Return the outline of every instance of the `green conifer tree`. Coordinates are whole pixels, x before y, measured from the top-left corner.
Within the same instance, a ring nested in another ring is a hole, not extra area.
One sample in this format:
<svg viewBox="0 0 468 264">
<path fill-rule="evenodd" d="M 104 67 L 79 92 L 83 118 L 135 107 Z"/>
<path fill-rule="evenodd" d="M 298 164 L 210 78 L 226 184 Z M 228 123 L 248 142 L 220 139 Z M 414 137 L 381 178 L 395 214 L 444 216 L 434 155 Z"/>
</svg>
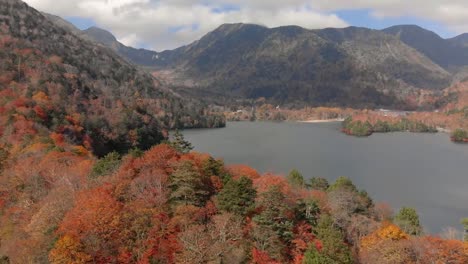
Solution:
<svg viewBox="0 0 468 264">
<path fill-rule="evenodd" d="M 175 130 L 175 132 L 173 136 L 173 138 L 169 143 L 173 148 L 182 153 L 186 153 L 190 152 L 194 148 L 190 142 L 186 140 L 185 139 L 183 135 L 179 130 Z"/>
<path fill-rule="evenodd" d="M 253 187 L 252 180 L 246 177 L 242 177 L 238 180 L 234 180 L 232 179 L 228 181 L 218 195 L 218 203 L 219 208 L 228 212 L 231 212 L 238 215 L 245 216 L 252 210 L 254 209 L 255 200 L 256 196 L 256 191 Z"/>
</svg>

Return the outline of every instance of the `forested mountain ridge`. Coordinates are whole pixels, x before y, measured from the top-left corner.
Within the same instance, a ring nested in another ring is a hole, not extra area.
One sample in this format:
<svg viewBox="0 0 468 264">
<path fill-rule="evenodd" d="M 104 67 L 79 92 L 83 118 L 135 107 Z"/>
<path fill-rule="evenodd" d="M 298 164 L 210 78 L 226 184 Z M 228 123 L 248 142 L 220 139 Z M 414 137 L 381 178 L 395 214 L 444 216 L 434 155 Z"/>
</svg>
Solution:
<svg viewBox="0 0 468 264">
<path fill-rule="evenodd" d="M 137 65 L 146 66 L 155 66 L 154 61 L 160 56 L 158 52 L 148 50 L 144 49 L 138 49 L 126 46 L 119 42 L 114 35 L 108 31 L 100 28 L 95 27 L 91 27 L 85 30 L 81 30 L 77 28 L 73 25 L 65 20 L 59 17 L 52 14 L 44 13 L 42 14 L 58 26 L 68 31 L 69 31 L 82 38 L 108 47 L 124 58 L 133 63 Z"/>
<path fill-rule="evenodd" d="M 50 107 L 54 108 L 55 113 L 50 115 L 45 110 L 46 127 L 53 131 L 61 129 L 62 125 L 67 124 L 66 116 L 77 116 L 74 122 L 78 122 L 81 128 L 79 137 L 70 136 L 70 140 L 82 143 L 80 139 L 86 135 L 91 138 L 92 150 L 99 156 L 114 148 L 124 152 L 134 145 L 145 149 L 163 139 L 162 130 L 178 127 L 216 127 L 224 124 L 223 118 L 209 113 L 200 102 L 182 98 L 163 86 L 150 75 L 138 69 L 106 48 L 98 46 L 77 36 L 73 33 L 55 25 L 41 14 L 20 1 L 14 0 L 3 0 L 0 7 L 3 47 L 1 52 L 3 63 L 1 68 L 3 79 L 1 86 L 2 93 L 13 93 L 17 99 L 21 98 L 27 107 L 35 107 L 34 95 L 43 94 L 50 99 Z M 3 103 L 4 107 L 11 102 L 5 97 Z"/>
<path fill-rule="evenodd" d="M 403 42 L 424 54 L 436 63 L 447 70 L 456 71 L 457 67 L 468 66 L 468 48 L 463 40 L 464 39 L 463 34 L 457 37 L 450 39 L 444 39 L 435 33 L 415 25 L 401 25 L 387 28 L 381 31 L 394 35 L 400 39 Z"/>
<path fill-rule="evenodd" d="M 83 36 L 109 47 L 131 62 L 142 66 L 154 68 L 157 76 L 161 76 L 180 91 L 192 95 L 213 98 L 234 96 L 239 99 L 255 99 L 264 97 L 273 102 L 294 105 L 329 105 L 363 107 L 368 106 L 409 107 L 405 106 L 407 98 L 416 95 L 420 89 L 440 91 L 455 82 L 466 78 L 466 62 L 463 57 L 455 55 L 457 50 L 463 49 L 461 44 L 454 45 L 449 43 L 462 43 L 463 35 L 450 40 L 445 40 L 436 35 L 416 26 L 397 26 L 382 30 L 375 30 L 353 27 L 334 29 L 309 30 L 295 26 L 271 28 L 250 24 L 224 24 L 193 43 L 176 49 L 159 52 L 127 47 L 115 40 L 105 40 L 101 37 L 112 33 L 94 28 L 82 32 Z M 451 56 L 433 55 L 439 48 Z M 87 31 L 100 33 L 88 35 Z M 417 39 L 416 45 L 411 39 Z M 350 98 L 346 102 L 342 98 Z"/>
</svg>

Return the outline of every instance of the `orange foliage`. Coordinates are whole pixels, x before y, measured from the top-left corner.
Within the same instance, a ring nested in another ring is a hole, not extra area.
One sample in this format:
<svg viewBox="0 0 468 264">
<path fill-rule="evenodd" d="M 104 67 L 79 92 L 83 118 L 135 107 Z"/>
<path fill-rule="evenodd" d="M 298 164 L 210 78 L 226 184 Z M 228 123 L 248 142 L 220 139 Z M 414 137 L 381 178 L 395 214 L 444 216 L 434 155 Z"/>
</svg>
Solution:
<svg viewBox="0 0 468 264">
<path fill-rule="evenodd" d="M 49 57 L 49 62 L 50 62 L 54 64 L 62 64 L 62 58 L 58 56 L 54 55 L 53 55 Z"/>
<path fill-rule="evenodd" d="M 67 263 L 74 263 L 79 264 L 84 263 L 88 263 L 93 259 L 90 255 L 84 252 L 84 248 L 82 244 L 75 238 L 69 235 L 65 235 L 56 242 L 55 247 L 51 250 L 49 255 L 49 259 L 52 264 Z"/>
<path fill-rule="evenodd" d="M 64 145 L 64 138 L 63 134 L 59 134 L 59 133 L 52 132 L 51 134 L 50 132 L 50 137 L 53 141 L 56 146 L 63 147 Z"/>
<path fill-rule="evenodd" d="M 325 191 L 315 190 L 311 190 L 311 198 L 317 202 L 319 207 L 328 212 L 330 210 L 329 206 L 327 193 Z"/>
<path fill-rule="evenodd" d="M 77 186 L 81 186 L 86 180 L 87 176 L 91 170 L 92 162 L 85 157 L 76 155 L 70 152 L 61 152 L 51 151 L 44 156 L 38 164 L 37 172 L 49 183 L 53 183 L 66 181 L 68 184 L 72 184 Z"/>
<path fill-rule="evenodd" d="M 377 245 L 379 241 L 386 240 L 405 240 L 409 238 L 409 235 L 407 234 L 397 226 L 388 222 L 383 224 L 380 228 L 373 233 L 361 239 L 361 247 L 365 248 L 369 248 L 373 247 Z"/>
<path fill-rule="evenodd" d="M 50 102 L 50 99 L 44 92 L 40 91 L 33 95 L 32 99 L 36 102 L 41 104 L 45 104 Z"/>
<path fill-rule="evenodd" d="M 253 185 L 256 189 L 258 193 L 262 193 L 268 191 L 273 186 L 277 186 L 282 193 L 289 197 L 293 196 L 290 185 L 289 184 L 285 177 L 272 174 L 268 173 L 254 180 Z"/>
<path fill-rule="evenodd" d="M 133 166 L 141 170 L 149 167 L 161 169 L 162 170 L 169 175 L 172 173 L 172 169 L 171 165 L 178 161 L 180 157 L 176 150 L 169 146 L 170 145 L 163 144 L 153 147 L 145 153 L 142 157 L 135 160 Z"/>
<path fill-rule="evenodd" d="M 205 153 L 200 153 L 192 151 L 192 152 L 182 155 L 180 158 L 181 161 L 188 160 L 192 161 L 193 165 L 199 169 L 201 171 L 203 164 L 206 160 L 207 161 L 210 157 L 211 156 Z"/>
<path fill-rule="evenodd" d="M 239 164 L 240 165 L 229 165 L 227 168 L 228 172 L 231 174 L 234 179 L 238 179 L 244 176 L 249 178 L 253 180 L 259 178 L 260 178 L 260 174 L 254 169 L 248 166 Z"/>
<path fill-rule="evenodd" d="M 75 207 L 66 214 L 58 230 L 59 233 L 71 236 L 79 239 L 83 239 L 89 236 L 95 236 L 109 243 L 118 238 L 119 226 L 120 222 L 119 215 L 122 205 L 111 196 L 110 192 L 103 187 L 81 192 L 77 197 Z"/>
<path fill-rule="evenodd" d="M 367 236 L 361 239 L 359 254 L 361 262 L 365 264 L 377 263 L 376 261 L 383 264 L 407 264 L 416 262 L 415 253 L 408 235 L 401 230 L 398 226 L 390 223 L 384 223 L 379 229 Z"/>
<path fill-rule="evenodd" d="M 446 240 L 436 237 L 428 236 L 420 239 L 417 244 L 421 251 L 421 255 L 420 258 L 426 263 L 434 263 L 438 264 L 451 263 L 468 263 L 468 242 L 464 242 L 457 240 Z"/>
<path fill-rule="evenodd" d="M 80 124 L 80 118 L 81 118 L 80 114 L 76 113 L 75 113 L 71 115 L 68 115 L 64 118 L 73 125 L 77 125 L 78 127 Z"/>
</svg>

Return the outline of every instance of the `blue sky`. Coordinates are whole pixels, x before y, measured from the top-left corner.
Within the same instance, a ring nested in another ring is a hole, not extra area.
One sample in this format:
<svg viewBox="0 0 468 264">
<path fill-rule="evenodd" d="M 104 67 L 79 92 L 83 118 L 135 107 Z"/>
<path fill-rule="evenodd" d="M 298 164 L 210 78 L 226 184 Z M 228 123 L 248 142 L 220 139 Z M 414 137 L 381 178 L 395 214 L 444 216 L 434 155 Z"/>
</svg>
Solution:
<svg viewBox="0 0 468 264">
<path fill-rule="evenodd" d="M 80 29 L 83 30 L 93 26 L 97 26 L 95 22 L 91 19 L 90 18 L 86 18 L 70 16 L 71 17 L 64 17 L 65 19 L 73 24 Z"/>
<path fill-rule="evenodd" d="M 432 21 L 409 16 L 396 17 L 388 18 L 376 18 L 371 15 L 371 11 L 367 9 L 361 10 L 352 10 L 340 11 L 336 12 L 337 15 L 351 25 L 355 26 L 372 28 L 375 29 L 382 29 L 390 27 L 396 25 L 418 25 L 429 30 L 433 31 L 439 35 L 444 38 L 450 38 L 459 34 L 450 30 L 442 24 Z"/>
<path fill-rule="evenodd" d="M 446 39 L 468 31 L 468 0 L 462 0 L 287 0 L 277 1 L 255 0 L 78 0 L 68 1 L 46 0 L 23 0 L 28 4 L 42 11 L 63 17 L 81 29 L 85 29 L 91 26 L 97 26 L 110 31 L 123 43 L 130 46 L 148 48 L 159 51 L 166 49 L 172 49 L 192 42 L 224 23 L 253 23 L 271 27 L 287 25 L 296 25 L 311 29 L 330 27 L 358 26 L 379 29 L 402 24 L 415 24 L 435 32 Z"/>
</svg>

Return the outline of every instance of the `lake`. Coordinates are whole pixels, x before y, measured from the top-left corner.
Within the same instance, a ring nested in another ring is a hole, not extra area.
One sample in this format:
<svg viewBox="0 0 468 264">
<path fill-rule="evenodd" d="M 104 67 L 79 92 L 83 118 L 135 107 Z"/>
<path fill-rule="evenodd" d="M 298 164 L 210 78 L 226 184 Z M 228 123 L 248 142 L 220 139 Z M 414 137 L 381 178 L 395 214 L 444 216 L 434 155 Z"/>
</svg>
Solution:
<svg viewBox="0 0 468 264">
<path fill-rule="evenodd" d="M 447 134 L 424 134 L 402 133 L 375 134 L 367 138 L 358 138 L 344 135 L 339 131 L 341 123 L 249 122 L 229 122 L 226 128 L 189 130 L 184 131 L 184 137 L 193 144 L 196 151 L 209 153 L 224 160 L 228 164 L 247 164 L 261 172 L 272 172 L 285 175 L 293 168 L 299 169 L 306 178 L 325 177 L 331 182 L 340 176 L 347 176 L 361 189 L 365 189 L 376 202 L 388 202 L 396 211 L 402 206 L 416 207 L 426 231 L 438 234 L 444 227 L 451 226 L 461 229 L 460 219 L 468 216 L 468 146 L 451 143 Z"/>
</svg>

